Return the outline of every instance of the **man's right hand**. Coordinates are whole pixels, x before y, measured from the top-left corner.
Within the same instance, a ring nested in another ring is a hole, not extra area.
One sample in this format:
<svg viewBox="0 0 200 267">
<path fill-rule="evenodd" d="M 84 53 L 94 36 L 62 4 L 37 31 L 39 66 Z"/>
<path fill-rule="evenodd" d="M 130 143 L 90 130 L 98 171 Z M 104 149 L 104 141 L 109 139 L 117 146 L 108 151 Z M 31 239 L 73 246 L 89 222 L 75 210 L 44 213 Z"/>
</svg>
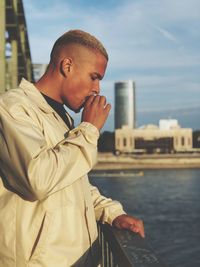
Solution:
<svg viewBox="0 0 200 267">
<path fill-rule="evenodd" d="M 108 116 L 109 112 L 111 108 L 111 105 L 106 103 L 106 99 L 105 96 L 96 95 L 96 96 L 93 95 L 89 97 L 84 106 L 84 108 L 82 114 L 82 121 L 89 122 L 95 126 L 100 130 L 103 126 Z"/>
</svg>

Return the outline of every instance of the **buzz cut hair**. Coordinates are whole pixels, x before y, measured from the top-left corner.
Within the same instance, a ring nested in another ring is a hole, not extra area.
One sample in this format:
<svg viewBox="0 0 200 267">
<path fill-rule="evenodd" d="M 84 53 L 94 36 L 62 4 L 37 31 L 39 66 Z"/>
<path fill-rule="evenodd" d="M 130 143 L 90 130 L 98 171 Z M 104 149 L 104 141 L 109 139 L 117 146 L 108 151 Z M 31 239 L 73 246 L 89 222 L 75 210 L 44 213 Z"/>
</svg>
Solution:
<svg viewBox="0 0 200 267">
<path fill-rule="evenodd" d="M 54 44 L 50 55 L 50 59 L 51 61 L 55 59 L 57 55 L 57 54 L 65 45 L 72 44 L 78 44 L 83 46 L 94 51 L 100 52 L 108 61 L 108 54 L 104 46 L 103 45 L 97 38 L 90 34 L 84 31 L 76 29 L 77 30 L 72 30 L 65 32 L 62 36 L 58 38 Z"/>
</svg>

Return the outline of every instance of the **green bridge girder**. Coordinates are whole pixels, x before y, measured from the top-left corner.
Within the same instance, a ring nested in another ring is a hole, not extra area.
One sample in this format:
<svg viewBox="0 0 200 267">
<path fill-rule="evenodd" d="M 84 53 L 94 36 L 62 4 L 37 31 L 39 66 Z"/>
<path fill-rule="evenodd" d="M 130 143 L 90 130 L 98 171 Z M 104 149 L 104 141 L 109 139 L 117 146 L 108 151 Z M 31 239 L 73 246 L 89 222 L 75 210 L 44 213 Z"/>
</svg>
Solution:
<svg viewBox="0 0 200 267">
<path fill-rule="evenodd" d="M 0 0 L 0 94 L 11 88 L 15 88 L 19 83 L 22 77 L 26 78 L 30 81 L 34 81 L 32 64 L 27 29 L 26 22 L 22 0 Z"/>
</svg>

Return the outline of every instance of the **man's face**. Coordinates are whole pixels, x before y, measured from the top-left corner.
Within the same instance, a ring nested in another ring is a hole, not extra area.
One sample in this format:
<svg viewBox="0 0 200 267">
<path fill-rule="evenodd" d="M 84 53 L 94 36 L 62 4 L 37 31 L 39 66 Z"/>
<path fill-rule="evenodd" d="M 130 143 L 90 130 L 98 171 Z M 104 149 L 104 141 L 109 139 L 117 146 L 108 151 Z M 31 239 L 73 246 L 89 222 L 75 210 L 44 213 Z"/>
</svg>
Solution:
<svg viewBox="0 0 200 267">
<path fill-rule="evenodd" d="M 67 76 L 65 83 L 62 89 L 61 96 L 62 100 L 66 105 L 68 107 L 75 112 L 79 112 L 84 105 L 89 96 L 100 93 L 100 81 L 103 77 L 106 69 L 107 64 L 107 60 L 102 54 L 89 51 L 87 51 L 86 55 L 79 60 L 73 63 L 68 75 Z"/>
</svg>

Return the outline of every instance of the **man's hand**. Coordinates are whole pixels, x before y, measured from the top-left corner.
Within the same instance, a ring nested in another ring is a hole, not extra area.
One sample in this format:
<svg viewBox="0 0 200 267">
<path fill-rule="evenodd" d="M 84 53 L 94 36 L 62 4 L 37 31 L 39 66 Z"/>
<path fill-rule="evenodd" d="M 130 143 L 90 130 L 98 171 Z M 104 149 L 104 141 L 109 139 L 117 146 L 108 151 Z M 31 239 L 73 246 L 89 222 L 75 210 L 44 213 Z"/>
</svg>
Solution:
<svg viewBox="0 0 200 267">
<path fill-rule="evenodd" d="M 140 234 L 140 236 L 144 238 L 145 236 L 143 221 L 134 217 L 124 214 L 117 217 L 113 220 L 113 226 L 114 226 L 120 229 L 127 229 L 139 234 Z"/>
<path fill-rule="evenodd" d="M 82 115 L 82 121 L 89 122 L 95 126 L 100 130 L 103 126 L 108 116 L 109 112 L 111 108 L 111 105 L 106 103 L 106 98 L 103 96 L 96 95 L 96 96 L 93 95 L 89 97 L 84 106 L 83 112 Z"/>
</svg>

